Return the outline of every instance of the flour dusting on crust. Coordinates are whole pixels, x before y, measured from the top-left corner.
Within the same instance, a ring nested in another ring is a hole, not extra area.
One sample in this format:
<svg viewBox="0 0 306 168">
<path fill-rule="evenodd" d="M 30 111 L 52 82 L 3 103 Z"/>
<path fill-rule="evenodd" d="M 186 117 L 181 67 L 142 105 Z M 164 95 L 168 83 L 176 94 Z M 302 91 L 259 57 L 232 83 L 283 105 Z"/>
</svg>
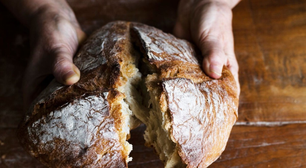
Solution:
<svg viewBox="0 0 306 168">
<path fill-rule="evenodd" d="M 115 25 L 113 24 L 107 24 L 101 29 L 93 33 L 89 39 L 81 49 L 77 56 L 74 58 L 74 62 L 77 67 L 83 72 L 89 71 L 96 68 L 101 65 L 105 64 L 109 61 L 106 59 L 110 57 L 110 55 L 114 55 L 118 54 L 117 47 L 111 47 L 120 42 L 126 40 L 126 32 L 118 33 L 114 33 L 110 31 L 109 30 Z M 113 49 L 109 51 L 109 48 Z"/>
<path fill-rule="evenodd" d="M 38 120 L 33 123 L 28 129 L 35 137 L 39 137 L 35 143 L 44 144 L 54 140 L 56 138 L 65 140 L 69 142 L 80 144 L 81 147 L 87 147 L 92 144 L 91 140 L 95 137 L 100 125 L 104 118 L 108 116 L 109 109 L 108 104 L 104 97 L 100 96 L 92 95 L 79 100 L 75 100 L 61 108 L 52 112 Z M 103 138 L 107 139 L 116 137 L 115 133 L 108 132 L 103 134 Z"/>
<path fill-rule="evenodd" d="M 144 48 L 149 59 L 149 60 L 158 61 L 172 61 L 177 60 L 190 63 L 197 64 L 198 64 L 198 60 L 194 57 L 194 51 L 191 45 L 184 40 L 178 39 L 172 35 L 168 34 L 165 33 L 157 29 L 143 25 L 141 26 L 134 26 L 133 29 L 135 29 L 139 35 L 142 43 L 145 47 Z M 168 56 L 171 55 L 171 57 Z"/>
<path fill-rule="evenodd" d="M 222 83 L 218 84 L 217 80 L 207 82 L 200 84 L 194 84 L 191 80 L 178 78 L 164 81 L 163 84 L 164 91 L 166 92 L 169 110 L 170 110 L 172 127 L 172 135 L 173 141 L 177 143 L 180 146 L 179 153 L 185 162 L 192 167 L 206 167 L 216 160 L 221 153 L 225 148 L 231 129 L 231 126 L 235 123 L 236 119 L 235 113 L 236 111 L 236 107 L 232 106 L 234 101 L 222 87 Z M 228 123 L 230 127 L 225 127 Z"/>
</svg>

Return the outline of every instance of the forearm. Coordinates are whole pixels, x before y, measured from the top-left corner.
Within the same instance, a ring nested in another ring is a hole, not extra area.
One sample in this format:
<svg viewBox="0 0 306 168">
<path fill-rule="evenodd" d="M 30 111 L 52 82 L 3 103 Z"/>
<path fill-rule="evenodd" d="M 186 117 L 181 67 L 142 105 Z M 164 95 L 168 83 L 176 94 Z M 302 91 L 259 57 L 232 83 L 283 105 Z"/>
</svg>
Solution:
<svg viewBox="0 0 306 168">
<path fill-rule="evenodd" d="M 51 0 L 0 0 L 0 2 L 4 4 L 16 17 L 16 18 L 26 26 L 29 27 L 34 17 L 41 12 L 45 10 L 52 9 L 59 9 L 67 6 L 70 9 L 67 4 L 65 0 L 55 0 L 57 1 Z"/>
</svg>

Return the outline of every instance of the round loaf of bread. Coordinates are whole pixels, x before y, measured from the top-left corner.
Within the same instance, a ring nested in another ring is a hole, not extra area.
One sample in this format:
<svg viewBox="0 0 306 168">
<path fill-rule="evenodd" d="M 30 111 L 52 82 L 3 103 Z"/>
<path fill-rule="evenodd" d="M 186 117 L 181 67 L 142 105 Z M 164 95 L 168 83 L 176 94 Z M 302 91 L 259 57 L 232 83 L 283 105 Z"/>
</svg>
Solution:
<svg viewBox="0 0 306 168">
<path fill-rule="evenodd" d="M 221 79 L 215 80 L 204 74 L 199 63 L 201 60 L 194 48 L 189 42 L 174 37 L 155 28 L 141 24 L 120 21 L 109 23 L 98 30 L 89 37 L 75 57 L 74 62 L 81 72 L 80 81 L 70 86 L 63 86 L 54 81 L 37 97 L 24 120 L 20 125 L 19 131 L 21 142 L 26 149 L 32 155 L 49 167 L 126 167 L 131 159 L 128 155 L 132 149 L 132 145 L 128 143 L 130 129 L 137 127 L 142 121 L 147 127 L 144 136 L 147 146 L 153 146 L 166 167 L 207 167 L 220 156 L 226 145 L 231 129 L 237 118 L 238 99 L 237 86 L 232 75 L 228 69 L 224 66 Z"/>
</svg>

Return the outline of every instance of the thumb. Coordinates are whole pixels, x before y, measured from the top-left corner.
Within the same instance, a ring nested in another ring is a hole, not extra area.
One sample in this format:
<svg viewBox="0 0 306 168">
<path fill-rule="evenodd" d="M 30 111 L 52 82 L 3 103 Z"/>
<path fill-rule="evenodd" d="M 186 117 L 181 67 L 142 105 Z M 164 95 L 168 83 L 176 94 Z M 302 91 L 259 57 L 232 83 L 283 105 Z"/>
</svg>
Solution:
<svg viewBox="0 0 306 168">
<path fill-rule="evenodd" d="M 192 18 L 190 23 L 191 27 L 191 34 L 193 39 L 199 47 L 204 58 L 203 61 L 203 69 L 205 73 L 209 76 L 213 78 L 220 78 L 222 73 L 223 66 L 226 65 L 228 59 L 224 49 L 226 44 L 232 42 L 226 38 L 231 31 L 231 10 L 228 6 L 218 2 L 206 3 L 203 1 L 197 4 L 192 14 Z"/>
<path fill-rule="evenodd" d="M 79 81 L 80 77 L 80 71 L 73 63 L 73 57 L 74 53 L 73 50 L 65 50 L 65 45 L 60 48 L 54 53 L 54 58 L 55 60 L 53 66 L 53 74 L 55 78 L 57 81 L 66 85 L 71 85 Z M 86 34 L 78 27 L 74 29 L 77 37 L 77 43 L 80 44 L 83 42 L 86 37 Z"/>
<path fill-rule="evenodd" d="M 80 78 L 80 72 L 78 68 L 72 63 L 72 54 L 65 52 L 57 52 L 55 56 L 55 61 L 53 67 L 53 74 L 55 78 L 57 81 L 66 85 L 71 85 L 77 82 Z"/>
<path fill-rule="evenodd" d="M 211 36 L 207 36 L 207 37 L 200 40 L 200 42 L 199 46 L 201 50 L 204 57 L 203 62 L 203 66 L 204 72 L 208 75 L 213 78 L 220 78 L 222 74 L 222 70 L 224 65 L 225 65 L 227 58 L 226 54 L 224 53 L 221 41 L 216 38 L 214 38 Z"/>
</svg>

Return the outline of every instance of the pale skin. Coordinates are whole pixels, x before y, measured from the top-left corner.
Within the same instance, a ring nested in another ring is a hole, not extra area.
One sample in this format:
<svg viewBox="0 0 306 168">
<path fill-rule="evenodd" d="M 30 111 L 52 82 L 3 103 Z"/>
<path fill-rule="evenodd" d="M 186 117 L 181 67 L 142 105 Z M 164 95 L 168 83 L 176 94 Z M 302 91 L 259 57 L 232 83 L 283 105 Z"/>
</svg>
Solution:
<svg viewBox="0 0 306 168">
<path fill-rule="evenodd" d="M 30 29 L 31 53 L 31 57 L 25 74 L 24 93 L 25 106 L 28 106 L 35 97 L 37 88 L 48 75 L 52 74 L 57 81 L 65 85 L 71 85 L 77 82 L 80 78 L 80 71 L 73 63 L 73 58 L 78 46 L 85 38 L 85 34 L 81 29 L 74 13 L 65 0 L 0 0 L 22 23 Z M 174 29 L 174 35 L 194 42 L 202 52 L 203 60 L 202 66 L 205 73 L 211 77 L 216 79 L 220 78 L 223 66 L 227 66 L 234 76 L 239 88 L 238 75 L 238 66 L 234 51 L 234 46 L 232 30 L 232 9 L 240 0 L 180 0 L 178 11 L 178 17 Z"/>
</svg>

